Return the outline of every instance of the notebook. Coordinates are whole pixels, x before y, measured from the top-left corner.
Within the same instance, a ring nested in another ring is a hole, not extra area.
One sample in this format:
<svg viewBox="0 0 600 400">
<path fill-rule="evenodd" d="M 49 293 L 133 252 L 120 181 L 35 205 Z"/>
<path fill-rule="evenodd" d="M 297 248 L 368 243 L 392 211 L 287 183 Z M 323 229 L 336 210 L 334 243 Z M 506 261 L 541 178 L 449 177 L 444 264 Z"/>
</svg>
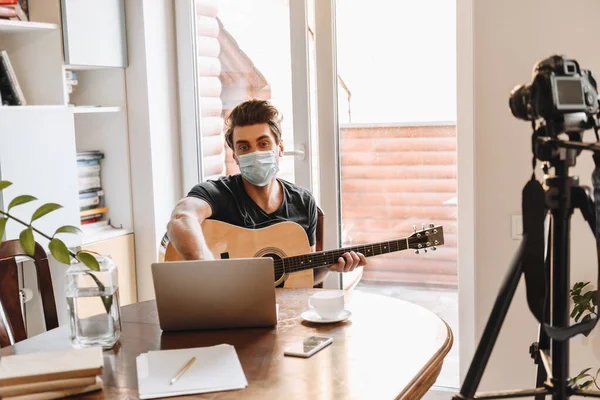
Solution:
<svg viewBox="0 0 600 400">
<path fill-rule="evenodd" d="M 173 350 L 153 351 L 141 354 L 136 359 L 139 395 L 139 399 L 147 399 L 230 390 L 243 389 L 248 385 L 245 375 L 234 347 L 226 344 L 209 347 Z M 194 355 L 197 359 L 176 382 L 170 385 L 171 380 Z"/>
<path fill-rule="evenodd" d="M 75 349 L 47 352 L 42 352 L 18 355 L 5 356 L 0 359 L 0 386 L 8 386 L 39 382 L 52 381 L 62 379 L 96 376 L 102 374 L 103 364 L 102 347 L 92 347 L 91 348 Z"/>
</svg>

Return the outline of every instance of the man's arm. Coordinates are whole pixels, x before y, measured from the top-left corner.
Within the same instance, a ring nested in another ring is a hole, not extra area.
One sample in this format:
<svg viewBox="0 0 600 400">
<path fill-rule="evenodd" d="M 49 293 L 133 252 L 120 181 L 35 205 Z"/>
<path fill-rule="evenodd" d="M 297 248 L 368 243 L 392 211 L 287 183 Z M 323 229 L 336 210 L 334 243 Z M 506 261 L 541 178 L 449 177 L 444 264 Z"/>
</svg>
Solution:
<svg viewBox="0 0 600 400">
<path fill-rule="evenodd" d="M 202 232 L 201 225 L 205 219 L 209 218 L 212 214 L 212 210 L 210 206 L 206 201 L 193 197 L 186 197 L 177 203 L 172 213 L 171 218 L 167 226 L 167 231 L 170 242 L 185 260 L 212 260 L 214 257 L 207 246 Z"/>
</svg>

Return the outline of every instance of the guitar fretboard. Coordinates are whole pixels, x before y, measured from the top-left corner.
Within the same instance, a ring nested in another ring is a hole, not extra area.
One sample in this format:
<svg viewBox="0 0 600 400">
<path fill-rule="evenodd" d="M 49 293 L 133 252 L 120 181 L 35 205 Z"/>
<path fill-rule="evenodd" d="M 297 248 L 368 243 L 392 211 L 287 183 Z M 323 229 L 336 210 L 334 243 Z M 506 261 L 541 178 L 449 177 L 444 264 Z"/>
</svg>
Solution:
<svg viewBox="0 0 600 400">
<path fill-rule="evenodd" d="M 338 262 L 338 259 L 345 253 L 351 251 L 359 252 L 368 257 L 404 250 L 408 249 L 408 238 L 403 238 L 397 240 L 387 241 L 344 248 L 324 251 L 296 256 L 288 257 L 274 261 L 274 265 L 276 269 L 282 269 L 287 273 L 295 272 L 315 268 L 329 266 Z"/>
</svg>

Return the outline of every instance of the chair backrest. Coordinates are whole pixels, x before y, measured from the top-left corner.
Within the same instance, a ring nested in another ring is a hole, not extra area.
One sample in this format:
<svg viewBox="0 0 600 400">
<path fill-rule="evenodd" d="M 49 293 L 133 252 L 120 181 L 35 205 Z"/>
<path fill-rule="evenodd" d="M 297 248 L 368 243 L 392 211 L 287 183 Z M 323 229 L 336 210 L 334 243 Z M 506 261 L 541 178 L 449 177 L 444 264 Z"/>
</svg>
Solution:
<svg viewBox="0 0 600 400">
<path fill-rule="evenodd" d="M 27 338 L 25 323 L 22 316 L 21 303 L 21 296 L 19 288 L 16 257 L 24 256 L 32 259 L 34 263 L 43 307 L 46 329 L 49 330 L 57 327 L 58 323 L 56 307 L 47 255 L 42 246 L 36 243 L 34 256 L 30 258 L 21 246 L 18 240 L 11 240 L 0 243 L 0 306 L 4 314 L 4 319 L 0 313 L 0 348 L 8 346 Z"/>
<path fill-rule="evenodd" d="M 317 211 L 318 219 L 317 217 L 316 236 L 316 251 L 322 251 L 323 249 L 324 224 L 324 214 L 321 208 L 317 206 Z"/>
</svg>

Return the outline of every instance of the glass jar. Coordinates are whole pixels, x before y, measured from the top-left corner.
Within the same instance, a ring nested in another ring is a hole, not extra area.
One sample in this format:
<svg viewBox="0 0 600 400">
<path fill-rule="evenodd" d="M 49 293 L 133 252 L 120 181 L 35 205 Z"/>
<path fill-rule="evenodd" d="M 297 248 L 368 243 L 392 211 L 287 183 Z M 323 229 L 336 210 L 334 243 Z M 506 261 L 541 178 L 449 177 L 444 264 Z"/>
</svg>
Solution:
<svg viewBox="0 0 600 400">
<path fill-rule="evenodd" d="M 70 339 L 73 347 L 84 347 L 101 346 L 105 349 L 112 348 L 121 335 L 121 324 L 119 302 L 119 294 L 117 266 L 110 256 L 96 256 L 101 271 L 92 271 L 82 263 L 76 260 L 71 265 L 66 272 L 66 283 L 65 288 L 70 324 Z"/>
</svg>

